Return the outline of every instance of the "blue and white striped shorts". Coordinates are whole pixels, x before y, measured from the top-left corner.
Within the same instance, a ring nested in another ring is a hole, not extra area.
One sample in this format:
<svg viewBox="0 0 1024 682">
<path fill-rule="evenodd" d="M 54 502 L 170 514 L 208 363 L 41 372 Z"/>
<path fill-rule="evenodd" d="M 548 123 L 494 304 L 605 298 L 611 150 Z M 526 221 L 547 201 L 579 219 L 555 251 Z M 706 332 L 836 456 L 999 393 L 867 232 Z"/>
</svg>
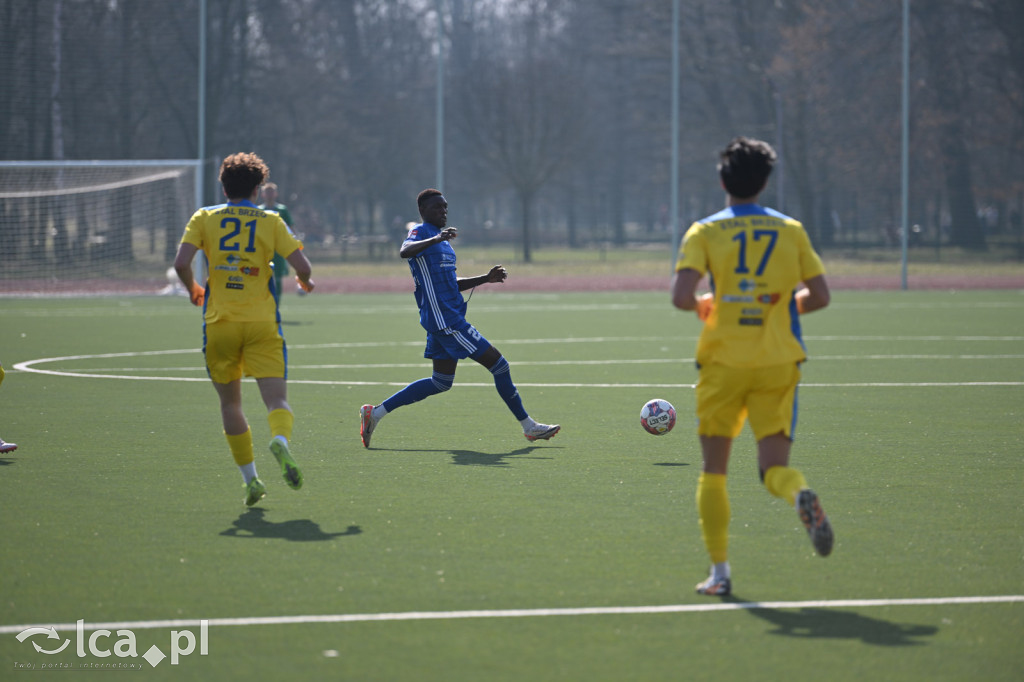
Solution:
<svg viewBox="0 0 1024 682">
<path fill-rule="evenodd" d="M 424 357 L 430 359 L 464 359 L 478 356 L 492 345 L 470 324 L 465 320 L 457 327 L 450 327 L 435 333 L 428 333 Z"/>
</svg>

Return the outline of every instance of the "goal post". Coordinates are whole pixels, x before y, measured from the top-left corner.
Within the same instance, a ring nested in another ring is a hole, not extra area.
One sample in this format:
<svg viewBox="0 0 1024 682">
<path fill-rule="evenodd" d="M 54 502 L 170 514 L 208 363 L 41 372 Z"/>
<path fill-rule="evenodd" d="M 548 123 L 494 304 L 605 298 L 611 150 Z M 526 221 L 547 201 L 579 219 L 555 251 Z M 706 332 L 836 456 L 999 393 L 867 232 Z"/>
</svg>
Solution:
<svg viewBox="0 0 1024 682">
<path fill-rule="evenodd" d="M 195 210 L 202 205 L 201 160 L 98 161 L 0 161 L 0 292 L 46 293 L 55 291 L 86 294 L 99 291 L 157 291 L 168 284 L 168 274 L 184 225 Z"/>
</svg>

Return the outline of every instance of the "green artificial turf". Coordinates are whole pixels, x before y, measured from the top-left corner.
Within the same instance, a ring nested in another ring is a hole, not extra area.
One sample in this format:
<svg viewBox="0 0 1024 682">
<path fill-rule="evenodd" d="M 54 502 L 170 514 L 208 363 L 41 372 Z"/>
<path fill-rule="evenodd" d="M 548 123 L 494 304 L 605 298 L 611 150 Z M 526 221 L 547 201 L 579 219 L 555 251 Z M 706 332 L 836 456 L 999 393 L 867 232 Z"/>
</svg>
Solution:
<svg viewBox="0 0 1024 682">
<path fill-rule="evenodd" d="M 700 457 L 692 419 L 696 317 L 671 309 L 667 293 L 475 294 L 468 319 L 505 354 L 530 415 L 563 428 L 551 441 L 529 443 L 496 393 L 487 370 L 463 361 L 451 391 L 397 411 L 379 424 L 369 450 L 360 444 L 358 410 L 431 373 L 411 295 L 287 295 L 282 307 L 289 352 L 289 399 L 297 418 L 291 446 L 307 481 L 300 492 L 287 489 L 266 446 L 270 434 L 255 384 L 242 386 L 268 496 L 253 510 L 243 507 L 241 478 L 223 439 L 216 396 L 202 369 L 200 314 L 182 298 L 0 300 L 0 359 L 9 373 L 0 391 L 0 436 L 20 447 L 0 460 L 0 678 L 13 679 L 28 667 L 137 664 L 148 679 L 535 680 L 773 680 L 805 675 L 831 680 L 1018 680 L 1023 666 L 1024 603 L 949 603 L 953 598 L 1024 595 L 1024 463 L 1024 296 L 1019 292 L 836 292 L 830 308 L 803 318 L 809 360 L 799 393 L 800 417 L 792 460 L 820 495 L 837 533 L 836 550 L 826 559 L 815 556 L 795 512 L 760 486 L 749 429 L 736 441 L 731 469 L 733 610 L 691 610 L 723 602 L 692 593 L 708 569 L 693 502 Z M 119 625 L 136 636 L 137 657 L 78 655 L 75 629 L 17 639 L 21 626 L 74 624 L 80 619 L 86 640 L 104 623 L 115 624 L 95 644 L 113 652 Z M 680 417 L 673 432 L 656 438 L 640 429 L 639 409 L 654 396 L 672 401 Z M 209 620 L 208 649 L 152 666 L 140 657 L 153 645 L 169 656 L 173 638 L 199 637 L 199 620 Z M 613 613 L 615 607 L 679 606 L 677 611 Z M 789 606 L 752 608 L 750 602 L 785 602 Z M 915 598 L 936 599 L 935 604 L 901 604 Z"/>
</svg>

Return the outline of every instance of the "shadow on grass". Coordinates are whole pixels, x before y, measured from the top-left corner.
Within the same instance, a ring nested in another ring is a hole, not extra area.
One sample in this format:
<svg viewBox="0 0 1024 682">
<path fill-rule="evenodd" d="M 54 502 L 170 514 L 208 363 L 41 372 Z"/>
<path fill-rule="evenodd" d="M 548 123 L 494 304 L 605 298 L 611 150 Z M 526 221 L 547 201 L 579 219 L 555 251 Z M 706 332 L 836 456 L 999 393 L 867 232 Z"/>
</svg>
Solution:
<svg viewBox="0 0 1024 682">
<path fill-rule="evenodd" d="M 885 646 L 918 646 L 924 644 L 919 638 L 934 636 L 938 631 L 937 627 L 929 625 L 902 624 L 869 617 L 854 612 L 819 608 L 782 609 L 768 608 L 749 608 L 748 613 L 775 626 L 768 634 L 810 639 L 837 639 L 858 640 L 866 644 Z M 745 603 L 736 597 L 730 597 L 722 601 Z"/>
<path fill-rule="evenodd" d="M 509 467 L 509 462 L 505 458 L 516 457 L 523 459 L 550 460 L 554 457 L 525 457 L 535 450 L 548 450 L 557 449 L 558 446 L 548 446 L 543 447 L 529 446 L 505 453 L 489 453 L 467 450 L 433 449 L 409 449 L 389 448 L 380 450 L 390 452 L 413 452 L 422 453 L 441 452 L 451 454 L 453 459 L 452 464 L 467 466 L 484 466 Z"/>
<path fill-rule="evenodd" d="M 553 457 L 524 457 L 536 450 L 549 450 L 550 446 L 539 448 L 535 446 L 529 446 L 506 453 L 488 453 L 466 450 L 454 450 L 450 451 L 453 457 L 453 464 L 469 466 L 491 466 L 506 467 L 510 465 L 505 458 L 514 457 L 543 460 L 548 459 Z"/>
<path fill-rule="evenodd" d="M 345 531 L 333 533 L 325 533 L 317 523 L 307 519 L 297 519 L 277 523 L 264 520 L 265 510 L 260 508 L 250 508 L 241 514 L 233 523 L 233 527 L 221 532 L 221 536 L 244 538 L 280 539 L 299 542 L 332 540 L 337 537 L 362 534 L 360 526 L 349 526 Z"/>
</svg>

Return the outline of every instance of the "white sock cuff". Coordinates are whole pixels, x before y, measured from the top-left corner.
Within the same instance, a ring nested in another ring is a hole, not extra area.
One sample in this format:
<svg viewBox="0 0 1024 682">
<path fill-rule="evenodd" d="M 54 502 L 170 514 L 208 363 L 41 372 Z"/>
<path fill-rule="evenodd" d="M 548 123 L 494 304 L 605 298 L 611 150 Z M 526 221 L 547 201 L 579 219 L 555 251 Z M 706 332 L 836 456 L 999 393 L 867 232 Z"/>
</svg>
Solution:
<svg viewBox="0 0 1024 682">
<path fill-rule="evenodd" d="M 254 461 L 244 465 L 239 465 L 239 469 L 243 476 L 244 482 L 247 484 L 253 479 L 258 477 L 256 470 L 255 463 Z"/>
</svg>

